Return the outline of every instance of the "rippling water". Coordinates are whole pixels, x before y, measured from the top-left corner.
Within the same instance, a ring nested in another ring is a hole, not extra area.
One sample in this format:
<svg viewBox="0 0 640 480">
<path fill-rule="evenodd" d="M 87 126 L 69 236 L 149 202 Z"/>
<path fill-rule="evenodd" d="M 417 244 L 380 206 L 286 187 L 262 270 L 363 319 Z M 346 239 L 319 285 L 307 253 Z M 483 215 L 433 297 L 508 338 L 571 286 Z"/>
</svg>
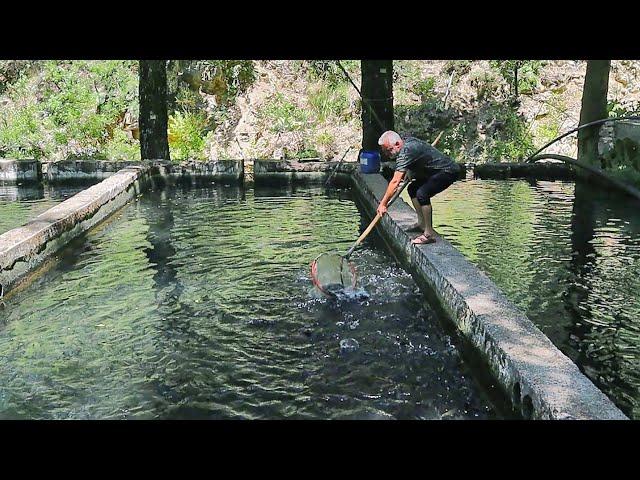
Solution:
<svg viewBox="0 0 640 480">
<path fill-rule="evenodd" d="M 79 192 L 91 185 L 87 183 L 80 186 L 34 186 L 0 185 L 0 234 L 22 225 L 31 219 Z"/>
<path fill-rule="evenodd" d="M 524 310 L 549 338 L 629 416 L 640 419 L 640 219 L 638 203 L 623 197 L 609 196 L 586 185 L 568 182 L 467 180 L 459 183 L 434 198 L 434 227 L 491 277 L 512 301 Z"/>
<path fill-rule="evenodd" d="M 327 250 L 346 251 L 364 226 L 349 191 L 334 191 L 327 195 L 322 189 L 307 187 L 289 190 L 221 188 L 177 189 L 149 192 L 60 253 L 58 263 L 26 289 L 10 298 L 0 312 L 0 418 L 491 418 L 497 415 L 468 373 L 455 345 L 441 330 L 434 313 L 424 302 L 411 276 L 395 265 L 373 235 L 352 257 L 368 298 L 337 303 L 313 297 L 308 270 L 311 259 Z"/>
</svg>

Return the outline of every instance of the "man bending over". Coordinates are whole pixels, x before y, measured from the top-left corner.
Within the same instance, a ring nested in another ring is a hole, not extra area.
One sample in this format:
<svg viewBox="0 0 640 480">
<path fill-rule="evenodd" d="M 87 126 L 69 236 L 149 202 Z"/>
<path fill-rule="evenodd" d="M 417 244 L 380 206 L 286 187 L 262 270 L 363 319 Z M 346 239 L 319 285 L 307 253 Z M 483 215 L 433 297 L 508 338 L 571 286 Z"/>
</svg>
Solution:
<svg viewBox="0 0 640 480">
<path fill-rule="evenodd" d="M 393 131 L 387 131 L 382 134 L 378 142 L 384 155 L 391 159 L 396 161 L 395 173 L 379 205 L 377 212 L 383 215 L 387 212 L 387 204 L 406 174 L 409 174 L 415 181 L 408 186 L 408 192 L 417 214 L 417 223 L 408 230 L 424 232 L 412 241 L 413 244 L 424 244 L 436 242 L 436 233 L 433 229 L 431 197 L 441 192 L 447 188 L 457 179 L 460 169 L 456 162 L 429 144 L 413 137 L 401 138 L 399 134 Z"/>
</svg>

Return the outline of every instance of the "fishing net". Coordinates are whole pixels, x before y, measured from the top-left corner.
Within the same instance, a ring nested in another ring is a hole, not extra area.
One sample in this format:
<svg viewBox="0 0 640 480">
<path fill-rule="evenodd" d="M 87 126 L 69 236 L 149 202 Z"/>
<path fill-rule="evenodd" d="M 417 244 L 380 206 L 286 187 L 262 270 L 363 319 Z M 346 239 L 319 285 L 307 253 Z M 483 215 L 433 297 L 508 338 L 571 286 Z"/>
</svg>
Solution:
<svg viewBox="0 0 640 480">
<path fill-rule="evenodd" d="M 320 292 L 329 297 L 335 297 L 339 293 L 349 288 L 355 289 L 357 284 L 357 278 L 354 265 L 341 255 L 337 253 L 323 253 L 317 257 L 311 264 L 311 278 L 314 285 Z"/>
</svg>

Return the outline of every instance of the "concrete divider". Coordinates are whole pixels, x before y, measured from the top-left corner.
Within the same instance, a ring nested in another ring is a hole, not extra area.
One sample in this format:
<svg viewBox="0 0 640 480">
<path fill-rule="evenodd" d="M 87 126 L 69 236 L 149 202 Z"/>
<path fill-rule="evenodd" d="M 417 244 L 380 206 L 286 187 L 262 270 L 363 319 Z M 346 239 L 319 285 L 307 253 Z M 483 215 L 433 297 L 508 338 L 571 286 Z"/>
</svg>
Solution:
<svg viewBox="0 0 640 480">
<path fill-rule="evenodd" d="M 182 177 L 187 180 L 196 179 L 230 182 L 242 182 L 244 175 L 244 164 L 242 160 L 232 159 L 209 161 L 188 161 L 177 163 L 164 160 L 136 161 L 77 160 L 68 160 L 53 162 L 42 162 L 42 171 L 46 180 L 51 183 L 72 183 L 95 179 L 101 180 L 109 177 L 124 168 L 134 166 L 155 167 L 164 176 L 177 178 Z"/>
<path fill-rule="evenodd" d="M 36 160 L 22 160 L 0 159 L 0 183 L 21 183 L 25 182 L 29 183 L 34 182 L 39 182 L 42 178 L 42 172 L 40 163 Z"/>
<path fill-rule="evenodd" d="M 383 235 L 410 272 L 424 288 L 429 299 L 454 325 L 456 329 L 486 362 L 493 376 L 524 418 L 551 419 L 626 419 L 625 415 L 519 310 L 512 304 L 492 281 L 448 242 L 441 238 L 434 244 L 420 246 L 410 245 L 411 237 L 404 230 L 415 223 L 415 211 L 400 198 L 379 223 Z M 380 175 L 354 172 L 352 185 L 372 216 L 387 187 L 387 181 Z"/>
<path fill-rule="evenodd" d="M 189 161 L 178 163 L 174 163 L 161 160 L 150 162 L 153 166 L 157 168 L 158 173 L 164 176 L 177 177 L 181 177 L 186 180 L 207 180 L 234 183 L 242 182 L 244 177 L 244 162 L 240 159 L 222 159 L 219 160 L 203 162 L 195 161 Z"/>
<path fill-rule="evenodd" d="M 291 181 L 296 180 L 325 181 L 336 169 L 336 175 L 351 174 L 359 164 L 351 162 L 342 162 L 333 161 L 329 162 L 313 160 L 309 161 L 299 160 L 286 160 L 263 159 L 259 160 L 254 160 L 254 165 L 253 169 L 254 177 L 254 181 L 259 182 L 263 180 L 278 180 Z"/>
<path fill-rule="evenodd" d="M 486 179 L 528 178 L 533 178 L 543 180 L 571 180 L 576 178 L 576 174 L 574 168 L 570 165 L 560 162 L 513 163 L 506 163 L 492 163 L 476 164 L 473 169 L 475 178 Z"/>
<path fill-rule="evenodd" d="M 81 160 L 66 160 L 54 162 L 42 162 L 43 166 L 44 177 L 48 182 L 53 183 L 65 182 L 79 180 L 81 181 L 91 179 L 104 179 L 113 175 L 121 169 L 131 166 L 141 165 L 141 162 L 131 161 Z"/>
<path fill-rule="evenodd" d="M 123 205 L 149 184 L 148 167 L 129 167 L 121 170 L 102 182 L 81 192 L 41 214 L 22 226 L 0 235 L 0 296 L 4 295 L 15 287 L 31 271 L 41 264 L 69 241 L 98 223 Z"/>
</svg>

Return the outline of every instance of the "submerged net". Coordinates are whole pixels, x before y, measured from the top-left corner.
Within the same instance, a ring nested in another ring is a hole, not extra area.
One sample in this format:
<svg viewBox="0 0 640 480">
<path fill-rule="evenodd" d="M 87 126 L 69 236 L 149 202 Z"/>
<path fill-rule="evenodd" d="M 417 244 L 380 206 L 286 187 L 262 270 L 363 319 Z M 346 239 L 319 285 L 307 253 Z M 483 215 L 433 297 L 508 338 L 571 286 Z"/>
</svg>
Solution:
<svg viewBox="0 0 640 480">
<path fill-rule="evenodd" d="M 313 283 L 317 289 L 327 296 L 333 297 L 347 289 L 356 289 L 357 279 L 354 265 L 342 256 L 336 253 L 323 253 L 316 258 L 311 264 L 311 276 Z"/>
</svg>

